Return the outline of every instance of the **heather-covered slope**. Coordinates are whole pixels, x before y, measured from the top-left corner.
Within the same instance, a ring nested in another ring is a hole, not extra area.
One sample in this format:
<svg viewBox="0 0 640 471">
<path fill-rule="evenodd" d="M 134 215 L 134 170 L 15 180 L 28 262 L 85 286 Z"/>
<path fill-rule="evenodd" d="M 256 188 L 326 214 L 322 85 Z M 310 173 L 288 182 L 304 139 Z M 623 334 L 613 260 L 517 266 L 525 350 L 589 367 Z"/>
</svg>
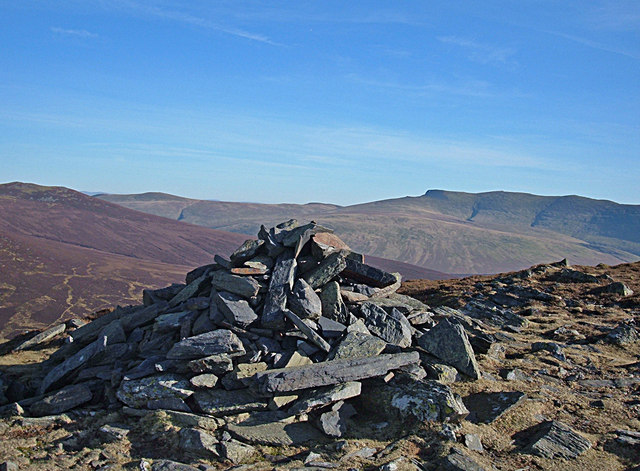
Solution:
<svg viewBox="0 0 640 471">
<path fill-rule="evenodd" d="M 550 197 L 520 193 L 494 192 L 477 194 L 432 190 L 419 197 L 406 197 L 344 207 L 317 204 L 299 205 L 268 205 L 192 200 L 161 194 L 150 193 L 139 195 L 99 195 L 104 199 L 132 208 L 214 228 L 250 234 L 256 232 L 260 223 L 274 224 L 280 221 L 284 213 L 316 220 L 335 229 L 357 251 L 450 273 L 491 273 L 519 269 L 552 259 L 568 257 L 573 263 L 587 264 L 628 262 L 640 259 L 640 206 L 626 205 L 574 196 Z"/>
</svg>

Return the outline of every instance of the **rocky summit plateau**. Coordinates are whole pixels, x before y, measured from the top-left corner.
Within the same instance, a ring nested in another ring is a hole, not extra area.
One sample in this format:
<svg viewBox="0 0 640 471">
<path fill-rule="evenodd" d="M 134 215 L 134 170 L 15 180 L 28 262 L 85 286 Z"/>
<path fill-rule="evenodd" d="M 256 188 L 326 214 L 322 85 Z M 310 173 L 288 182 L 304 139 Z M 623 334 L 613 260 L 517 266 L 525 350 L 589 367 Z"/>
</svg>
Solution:
<svg viewBox="0 0 640 471">
<path fill-rule="evenodd" d="M 277 469 L 456 470 L 640 470 L 640 334 L 637 324 L 640 313 L 640 263 L 592 267 L 570 266 L 566 260 L 506 274 L 439 281 L 418 280 L 402 283 L 401 276 L 371 266 L 329 229 L 313 222 L 303 225 L 292 219 L 269 229 L 262 225 L 256 239 L 247 240 L 227 258 L 218 255 L 208 264 L 187 273 L 185 283 L 143 291 L 142 304 L 105 311 L 88 322 L 78 318 L 18 336 L 0 347 L 0 470 L 34 470 L 75 469 L 178 471 L 220 469 L 264 470 Z"/>
</svg>

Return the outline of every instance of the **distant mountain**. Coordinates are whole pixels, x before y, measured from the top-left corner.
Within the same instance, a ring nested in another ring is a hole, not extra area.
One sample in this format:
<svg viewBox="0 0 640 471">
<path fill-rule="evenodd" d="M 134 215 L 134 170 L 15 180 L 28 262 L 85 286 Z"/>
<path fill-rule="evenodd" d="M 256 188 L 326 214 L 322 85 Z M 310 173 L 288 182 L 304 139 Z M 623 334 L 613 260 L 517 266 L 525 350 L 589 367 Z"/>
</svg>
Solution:
<svg viewBox="0 0 640 471">
<path fill-rule="evenodd" d="M 355 250 L 448 273 L 493 273 L 521 269 L 532 265 L 566 257 L 573 263 L 591 265 L 599 263 L 614 264 L 640 260 L 640 205 L 627 205 L 575 196 L 550 197 L 522 193 L 490 192 L 476 194 L 429 189 L 423 196 L 399 198 L 343 207 L 316 203 L 304 205 L 267 205 L 196 200 L 158 193 L 147 193 L 140 195 L 100 195 L 99 198 L 138 210 L 226 231 L 254 234 L 261 223 L 273 224 L 287 217 L 315 220 L 331 227 Z"/>
<path fill-rule="evenodd" d="M 139 303 L 143 288 L 163 287 L 175 282 L 182 282 L 186 273 L 195 267 L 211 263 L 215 254 L 228 255 L 247 239 L 246 235 L 211 229 L 136 211 L 62 187 L 49 187 L 20 183 L 0 184 L 0 337 L 10 335 L 24 329 L 44 327 L 58 320 L 78 316 L 82 317 L 96 310 L 120 304 Z M 390 271 L 400 271 L 405 277 L 436 279 L 447 278 L 445 274 L 410 265 L 372 257 L 368 262 Z"/>
</svg>

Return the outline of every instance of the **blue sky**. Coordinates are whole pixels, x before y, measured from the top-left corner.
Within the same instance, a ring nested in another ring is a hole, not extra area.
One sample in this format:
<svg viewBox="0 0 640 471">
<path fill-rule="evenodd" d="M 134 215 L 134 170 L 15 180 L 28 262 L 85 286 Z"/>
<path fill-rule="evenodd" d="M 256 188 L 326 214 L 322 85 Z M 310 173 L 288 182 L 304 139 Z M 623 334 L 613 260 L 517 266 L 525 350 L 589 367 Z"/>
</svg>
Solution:
<svg viewBox="0 0 640 471">
<path fill-rule="evenodd" d="M 190 197 L 238 201 L 354 203 L 423 193 L 432 188 L 474 192 L 502 190 L 551 195 L 576 194 L 640 205 L 640 3 L 636 1 L 550 1 L 540 0 L 482 1 L 263 1 L 84 0 L 80 1 L 0 0 L 0 182 L 16 180 L 115 193 L 162 191 Z"/>
</svg>

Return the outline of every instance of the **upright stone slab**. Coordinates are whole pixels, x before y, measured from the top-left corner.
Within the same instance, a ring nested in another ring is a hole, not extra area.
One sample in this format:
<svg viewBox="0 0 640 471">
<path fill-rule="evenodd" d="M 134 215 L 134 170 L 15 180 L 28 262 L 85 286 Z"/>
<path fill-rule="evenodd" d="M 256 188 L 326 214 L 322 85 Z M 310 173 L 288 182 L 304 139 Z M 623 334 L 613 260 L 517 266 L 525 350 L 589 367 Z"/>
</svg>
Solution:
<svg viewBox="0 0 640 471">
<path fill-rule="evenodd" d="M 334 281 L 326 284 L 323 288 L 319 296 L 321 301 L 322 309 L 322 314 L 323 316 L 346 325 L 349 320 L 349 312 L 341 298 L 339 283 Z"/>
<path fill-rule="evenodd" d="M 278 256 L 273 269 L 268 291 L 266 295 L 261 320 L 261 324 L 266 328 L 279 330 L 284 328 L 284 313 L 287 303 L 287 294 L 293 287 L 296 269 L 296 261 L 291 250 L 287 250 Z"/>
<path fill-rule="evenodd" d="M 292 292 L 292 296 L 289 297 L 289 309 L 303 319 L 310 319 L 317 320 L 322 314 L 322 303 L 319 297 L 306 281 L 300 278 L 295 283 Z"/>
<path fill-rule="evenodd" d="M 335 252 L 322 261 L 319 265 L 303 275 L 302 278 L 314 289 L 318 288 L 324 285 L 343 271 L 346 266 L 345 258 L 346 254 L 343 252 Z"/>
<path fill-rule="evenodd" d="M 444 318 L 433 328 L 418 338 L 418 345 L 433 355 L 439 358 L 449 365 L 453 366 L 462 373 L 474 379 L 478 379 L 482 376 L 467 335 L 463 327 L 455 322 L 455 324 Z"/>
</svg>

